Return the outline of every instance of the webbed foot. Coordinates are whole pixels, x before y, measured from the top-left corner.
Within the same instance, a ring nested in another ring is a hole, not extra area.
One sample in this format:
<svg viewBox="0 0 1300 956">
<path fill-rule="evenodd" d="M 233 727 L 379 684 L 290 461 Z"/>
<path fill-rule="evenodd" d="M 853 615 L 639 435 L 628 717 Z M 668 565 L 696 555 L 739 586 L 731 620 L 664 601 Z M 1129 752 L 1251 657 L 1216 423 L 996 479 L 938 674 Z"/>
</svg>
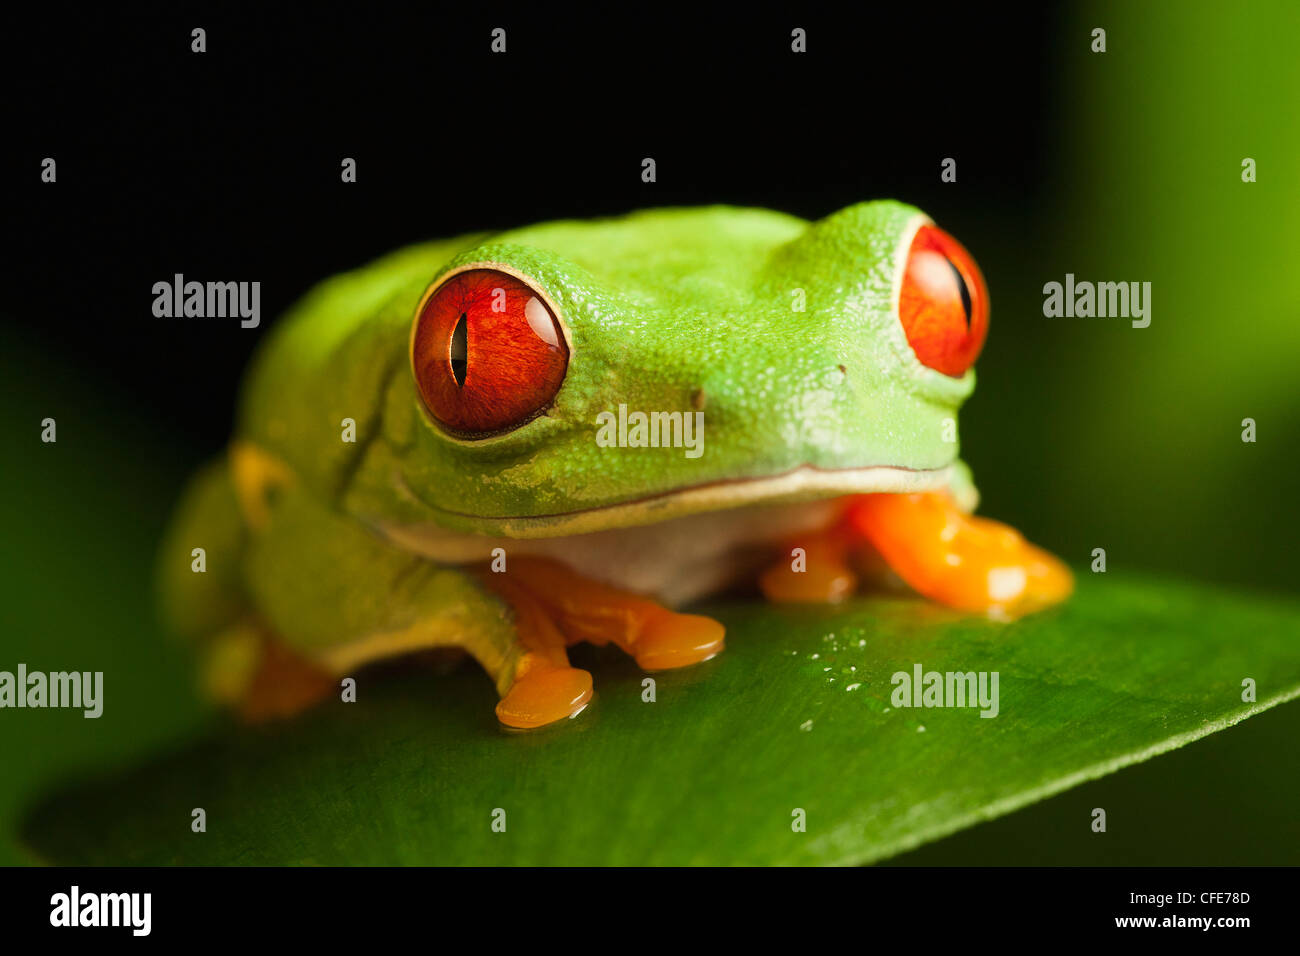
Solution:
<svg viewBox="0 0 1300 956">
<path fill-rule="evenodd" d="M 504 575 L 485 574 L 484 578 L 511 606 L 515 613 L 515 629 L 521 652 L 515 664 L 511 684 L 495 708 L 500 722 L 512 728 L 531 729 L 576 716 L 586 707 L 592 696 L 592 678 L 590 672 L 569 666 L 565 639 L 544 607 L 525 587 Z"/>
<path fill-rule="evenodd" d="M 854 569 L 880 560 L 916 592 L 945 605 L 1005 618 L 1022 616 L 1064 600 L 1072 591 L 1073 577 L 1065 563 L 1027 541 L 1015 529 L 995 521 L 965 514 L 945 491 L 913 494 L 872 494 L 853 497 L 838 524 L 789 543 L 805 550 L 797 566 L 788 554 L 760 576 L 760 588 L 771 601 L 835 602 L 852 593 L 859 579 Z"/>
<path fill-rule="evenodd" d="M 709 659 L 724 650 L 725 628 L 718 622 L 704 616 L 676 613 L 645 597 L 585 578 L 558 562 L 540 558 L 522 557 L 512 560 L 508 576 L 531 593 L 550 614 L 569 644 L 583 641 L 598 645 L 613 643 L 632 656 L 645 669 L 665 669 L 691 665 Z"/>
<path fill-rule="evenodd" d="M 715 656 L 724 649 L 725 628 L 711 618 L 674 612 L 651 600 L 581 576 L 559 562 L 533 557 L 514 557 L 505 573 L 483 573 L 482 579 L 514 607 L 519 640 L 524 651 L 516 668 L 514 680 L 498 705 L 497 714 L 502 723 L 517 727 L 535 727 L 578 714 L 591 698 L 591 674 L 568 665 L 566 646 L 583 641 L 597 645 L 613 643 L 632 656 L 644 670 L 661 670 L 691 665 Z"/>
</svg>

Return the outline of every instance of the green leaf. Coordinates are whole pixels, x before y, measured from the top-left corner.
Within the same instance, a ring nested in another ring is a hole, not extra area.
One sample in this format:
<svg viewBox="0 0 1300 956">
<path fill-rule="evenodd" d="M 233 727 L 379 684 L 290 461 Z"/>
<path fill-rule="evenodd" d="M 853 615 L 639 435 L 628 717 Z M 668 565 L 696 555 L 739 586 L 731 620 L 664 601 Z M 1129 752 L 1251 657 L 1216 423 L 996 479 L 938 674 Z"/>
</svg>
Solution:
<svg viewBox="0 0 1300 956">
<path fill-rule="evenodd" d="M 496 726 L 491 685 L 473 666 L 439 677 L 411 665 L 364 672 L 357 704 L 331 703 L 288 724 L 249 730 L 226 727 L 199 748 L 59 796 L 29 818 L 24 837 L 41 859 L 63 863 L 312 864 L 845 864 L 879 860 L 1212 733 L 1300 693 L 1300 605 L 1277 600 L 1228 596 L 1208 589 L 1084 574 L 1077 596 L 1060 609 L 1008 625 L 974 619 L 907 597 L 869 597 L 838 608 L 772 608 L 755 602 L 707 607 L 728 625 L 728 649 L 721 657 L 689 670 L 655 674 L 656 701 L 643 702 L 643 674 L 616 652 L 577 648 L 574 661 L 594 671 L 598 697 L 578 719 L 538 733 L 509 733 Z M 999 713 L 982 719 L 977 708 L 902 709 L 891 705 L 891 674 L 926 670 L 999 672 Z M 191 809 L 206 810 L 207 832 L 190 832 Z M 1242 702 L 1245 678 L 1257 682 L 1258 703 Z M 807 832 L 791 829 L 796 808 L 806 812 Z M 497 808 L 505 810 L 506 832 L 491 829 Z"/>
</svg>

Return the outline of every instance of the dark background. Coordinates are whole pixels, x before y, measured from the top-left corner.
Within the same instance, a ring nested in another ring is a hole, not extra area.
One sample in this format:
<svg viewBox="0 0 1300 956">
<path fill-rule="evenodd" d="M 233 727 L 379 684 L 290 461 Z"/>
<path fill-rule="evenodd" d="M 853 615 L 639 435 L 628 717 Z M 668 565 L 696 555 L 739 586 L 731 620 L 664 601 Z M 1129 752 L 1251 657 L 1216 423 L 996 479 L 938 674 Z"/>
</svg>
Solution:
<svg viewBox="0 0 1300 956">
<path fill-rule="evenodd" d="M 862 199 L 893 197 L 919 205 L 970 248 L 988 279 L 994 309 L 977 391 L 962 413 L 962 444 L 991 515 L 1014 524 L 1085 572 L 1093 547 L 1107 548 L 1110 574 L 1159 573 L 1237 589 L 1295 592 L 1295 483 L 1300 412 L 1292 365 L 1300 350 L 1300 201 L 1294 183 L 1300 90 L 1292 45 L 1300 24 L 1294 5 L 1259 3 L 1233 15 L 1217 4 L 1196 2 L 985 9 L 985 5 L 793 7 L 789 13 L 636 7 L 584 15 L 508 5 L 415 8 L 391 19 L 363 4 L 278 14 L 232 5 L 89 13 L 59 6 L 9 17 L 1 44 L 5 257 L 0 331 L 6 392 L 4 457 L 6 661 L 57 638 L 97 667 L 96 653 L 130 660 L 138 694 L 126 693 L 112 737 L 10 738 L 0 823 L 49 780 L 76 769 L 134 760 L 197 726 L 183 662 L 147 630 L 151 554 L 185 475 L 226 443 L 242 370 L 276 315 L 319 280 L 420 239 L 654 206 L 719 202 L 768 206 L 815 219 Z M 911 854 L 915 862 L 1252 863 L 1294 860 L 1295 706 Z M 1043 319 L 1041 286 L 1070 272 L 1096 280 L 1153 280 L 1153 325 Z M 236 321 L 154 319 L 151 286 L 179 271 L 192 278 L 262 282 L 262 327 L 245 330 Z M 1103 847 L 1074 831 L 1081 806 L 1142 805 L 1155 826 Z M 31 454 L 35 424 L 48 414 L 58 418 L 60 445 Z M 1260 182 L 1240 183 L 1241 157 L 1259 158 Z M 1108 27 L 1110 51 L 1092 55 L 1088 31 Z M 808 55 L 789 52 L 791 27 L 808 30 Z M 1239 421 L 1258 418 L 1260 443 L 1242 444 Z M 508 54 L 488 52 L 494 26 L 507 28 Z M 39 182 L 44 156 L 58 160 L 57 185 Z M 940 161 L 958 158 L 958 182 L 940 183 Z M 359 182 L 339 182 L 342 158 L 357 159 Z M 207 29 L 207 53 L 190 53 L 192 27 Z M 641 183 L 642 158 L 656 159 L 658 182 Z"/>
<path fill-rule="evenodd" d="M 613 214 L 644 206 L 715 203 L 770 206 L 814 219 L 859 200 L 897 195 L 928 209 L 960 236 L 974 231 L 979 216 L 937 177 L 940 157 L 961 156 L 960 191 L 1012 219 L 1027 219 L 1043 187 L 1044 120 L 1050 11 L 1002 16 L 968 10 L 938 17 L 861 14 L 856 22 L 799 14 L 817 56 L 790 54 L 790 16 L 581 17 L 495 7 L 482 18 L 428 8 L 403 21 L 350 12 L 280 18 L 213 7 L 209 12 L 71 22 L 58 14 L 11 35 L 7 56 L 18 80 L 17 125 L 25 134 L 8 152 L 7 182 L 16 186 L 6 310 L 43 349 L 55 350 L 89 375 L 125 382 L 167 422 L 215 449 L 229 430 L 234 384 L 268 322 L 315 282 L 410 242 L 551 219 Z M 196 278 L 261 280 L 264 327 L 253 332 L 228 322 L 154 320 L 150 287 L 177 272 Z M 46 188 L 33 173 L 47 154 L 58 160 L 58 188 Z M 189 31 L 200 22 L 208 31 L 208 53 L 191 54 Z M 507 55 L 489 53 L 490 31 L 507 28 Z M 340 183 L 340 160 L 357 159 L 358 183 Z M 657 160 L 658 182 L 641 182 L 641 159 Z"/>
</svg>

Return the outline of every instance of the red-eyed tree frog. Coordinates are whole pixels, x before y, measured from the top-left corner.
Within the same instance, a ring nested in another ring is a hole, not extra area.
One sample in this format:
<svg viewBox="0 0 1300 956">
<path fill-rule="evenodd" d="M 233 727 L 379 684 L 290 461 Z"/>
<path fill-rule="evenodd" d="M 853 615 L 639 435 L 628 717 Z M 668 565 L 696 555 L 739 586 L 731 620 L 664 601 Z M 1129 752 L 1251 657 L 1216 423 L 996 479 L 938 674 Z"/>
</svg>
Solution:
<svg viewBox="0 0 1300 956">
<path fill-rule="evenodd" d="M 973 366 L 988 329 L 989 295 L 972 256 L 917 209 L 897 201 L 859 203 L 814 222 L 763 209 L 716 207 L 651 210 L 597 221 L 563 221 L 418 245 L 321 284 L 269 333 L 248 375 L 229 452 L 199 472 L 185 493 L 162 553 L 164 604 L 173 629 L 201 644 L 207 689 L 253 719 L 298 712 L 369 661 L 435 648 L 459 648 L 473 656 L 496 684 L 500 722 L 527 729 L 577 715 L 592 697 L 592 675 L 569 664 L 566 648 L 577 642 L 614 643 L 649 671 L 691 665 L 723 651 L 723 625 L 675 608 L 746 580 L 773 601 L 838 601 L 887 567 L 923 597 L 972 612 L 1012 617 L 1061 601 L 1072 589 L 1069 569 L 1007 527 L 972 515 L 977 494 L 958 453 L 955 414 L 974 386 Z"/>
</svg>

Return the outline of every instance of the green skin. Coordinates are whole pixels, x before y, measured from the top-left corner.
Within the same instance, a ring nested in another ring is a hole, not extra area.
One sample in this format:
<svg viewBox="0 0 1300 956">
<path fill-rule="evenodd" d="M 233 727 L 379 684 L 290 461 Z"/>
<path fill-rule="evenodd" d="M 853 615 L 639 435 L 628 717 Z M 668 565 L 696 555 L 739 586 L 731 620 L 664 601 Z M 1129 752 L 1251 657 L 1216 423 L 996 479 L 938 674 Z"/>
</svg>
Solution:
<svg viewBox="0 0 1300 956">
<path fill-rule="evenodd" d="M 922 365 L 908 345 L 896 308 L 911 237 L 929 220 L 917 209 L 891 200 L 856 204 L 814 223 L 769 210 L 720 207 L 650 210 L 608 220 L 558 222 L 417 245 L 320 284 L 274 329 L 255 360 L 243 393 L 235 439 L 278 460 L 292 477 L 265 488 L 266 521 L 250 523 L 223 460 L 200 473 L 183 500 L 163 554 L 163 600 L 173 629 L 215 648 L 253 617 L 291 647 L 339 673 L 375 657 L 440 645 L 467 647 L 507 689 L 517 654 L 509 608 L 458 566 L 513 540 L 561 537 L 758 504 L 949 487 L 968 511 L 976 499 L 948 422 L 974 387 L 974 371 L 955 379 Z M 475 263 L 513 270 L 548 298 L 570 341 L 566 379 L 546 413 L 497 437 L 468 442 L 448 435 L 426 414 L 412 374 L 408 346 L 417 303 L 449 271 Z M 705 411 L 704 455 L 690 459 L 678 448 L 607 448 L 596 444 L 597 416 L 623 404 L 634 410 Z M 214 654 L 210 668 L 248 666 L 229 650 Z M 207 572 L 192 573 L 191 553 L 206 549 Z M 342 440 L 344 418 L 355 421 L 355 443 Z"/>
</svg>

